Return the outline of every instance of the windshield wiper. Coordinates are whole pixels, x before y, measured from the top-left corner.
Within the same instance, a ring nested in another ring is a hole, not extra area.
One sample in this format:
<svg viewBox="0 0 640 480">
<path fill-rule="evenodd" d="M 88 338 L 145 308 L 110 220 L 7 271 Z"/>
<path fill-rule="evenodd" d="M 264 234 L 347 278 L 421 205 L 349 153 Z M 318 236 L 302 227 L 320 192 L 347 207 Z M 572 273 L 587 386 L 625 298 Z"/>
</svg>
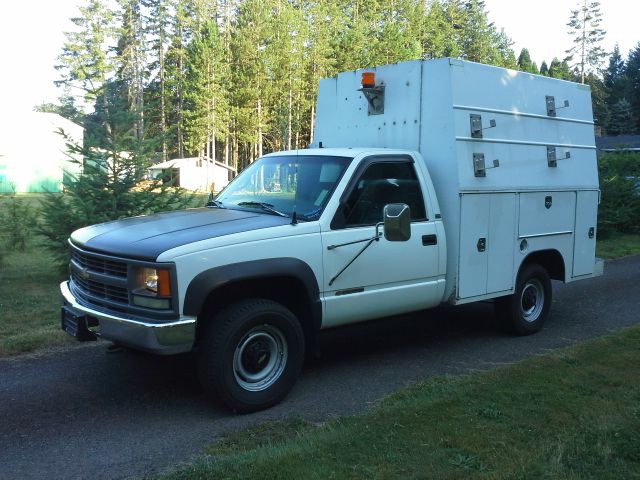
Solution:
<svg viewBox="0 0 640 480">
<path fill-rule="evenodd" d="M 268 203 L 263 202 L 249 201 L 244 201 L 237 204 L 239 206 L 255 207 L 259 207 L 266 211 L 279 216 L 286 217 L 290 216 L 273 208 L 273 205 Z"/>
<path fill-rule="evenodd" d="M 213 199 L 209 199 L 205 205 L 207 207 L 226 208 L 221 201 Z"/>
</svg>

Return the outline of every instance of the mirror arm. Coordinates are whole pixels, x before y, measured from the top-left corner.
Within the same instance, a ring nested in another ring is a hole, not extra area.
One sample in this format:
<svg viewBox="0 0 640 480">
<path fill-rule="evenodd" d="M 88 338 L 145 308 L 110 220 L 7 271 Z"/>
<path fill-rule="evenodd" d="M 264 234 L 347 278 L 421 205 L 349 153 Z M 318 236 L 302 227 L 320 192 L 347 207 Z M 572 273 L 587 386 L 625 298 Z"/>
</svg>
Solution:
<svg viewBox="0 0 640 480">
<path fill-rule="evenodd" d="M 343 246 L 350 245 L 358 243 L 367 242 L 363 247 L 354 257 L 354 258 L 345 265 L 329 282 L 330 287 L 335 281 L 360 255 L 375 241 L 379 241 L 382 234 L 379 231 L 379 227 L 383 225 L 383 223 L 377 223 L 376 226 L 376 232 L 375 236 L 369 239 L 360 240 L 341 244 L 328 246 L 327 249 L 330 250 Z"/>
</svg>

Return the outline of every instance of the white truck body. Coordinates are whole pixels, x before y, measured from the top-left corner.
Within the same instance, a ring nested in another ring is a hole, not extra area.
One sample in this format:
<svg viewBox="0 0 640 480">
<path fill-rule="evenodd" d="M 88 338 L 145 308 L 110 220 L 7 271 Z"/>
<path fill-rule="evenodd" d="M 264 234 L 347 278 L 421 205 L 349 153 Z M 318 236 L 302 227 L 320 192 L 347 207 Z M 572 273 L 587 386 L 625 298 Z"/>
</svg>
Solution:
<svg viewBox="0 0 640 480">
<path fill-rule="evenodd" d="M 434 184 L 447 236 L 447 261 L 445 298 L 457 304 L 512 293 L 517 272 L 526 255 L 535 251 L 557 249 L 565 260 L 564 281 L 568 282 L 600 273 L 602 264 L 595 261 L 595 232 L 590 236 L 589 229 L 595 229 L 599 191 L 590 89 L 585 85 L 449 58 L 431 61 L 414 61 L 343 73 L 319 82 L 315 141 L 325 147 L 356 147 L 401 148 L 421 152 Z M 358 90 L 362 71 L 375 71 L 376 82 L 385 85 L 384 114 L 368 115 L 366 100 Z M 474 154 L 483 154 L 487 168 L 499 159 L 499 167 L 487 169 L 484 178 L 474 175 Z M 482 138 L 471 137 L 470 115 L 481 115 Z M 547 115 L 547 96 L 553 96 L 557 105 L 569 102 L 569 107 L 556 108 L 556 116 Z M 549 167 L 547 147 L 555 147 L 556 167 Z M 486 251 L 478 252 L 477 241 L 486 238 Z M 545 208 L 545 197 L 551 197 L 552 207 Z M 526 240 L 527 247 L 521 249 L 522 240 Z"/>
<path fill-rule="evenodd" d="M 445 302 L 459 304 L 494 298 L 497 314 L 514 333 L 530 334 L 541 328 L 551 305 L 551 279 L 567 282 L 602 274 L 603 263 L 595 259 L 595 236 L 599 190 L 589 87 L 577 84 L 454 59 L 415 61 L 368 69 L 366 82 L 360 69 L 320 81 L 314 148 L 268 154 L 250 166 L 204 208 L 115 221 L 78 230 L 71 235 L 71 280 L 60 285 L 64 298 L 62 328 L 82 341 L 98 337 L 162 355 L 197 350 L 200 378 L 206 391 L 238 411 L 252 411 L 275 404 L 289 391 L 301 369 L 304 352 L 311 347 L 319 330 L 433 307 Z"/>
</svg>

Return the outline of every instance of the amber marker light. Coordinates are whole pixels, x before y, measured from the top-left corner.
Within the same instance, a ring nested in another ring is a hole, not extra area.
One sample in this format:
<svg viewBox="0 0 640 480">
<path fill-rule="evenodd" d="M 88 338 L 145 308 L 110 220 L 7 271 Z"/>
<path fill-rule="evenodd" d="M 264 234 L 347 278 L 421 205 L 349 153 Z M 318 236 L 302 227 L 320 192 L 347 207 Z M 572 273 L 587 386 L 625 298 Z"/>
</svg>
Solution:
<svg viewBox="0 0 640 480">
<path fill-rule="evenodd" d="M 374 87 L 375 85 L 375 76 L 374 72 L 362 72 L 361 83 L 362 87 Z"/>
<path fill-rule="evenodd" d="M 171 292 L 169 274 L 169 270 L 162 270 L 158 269 L 157 272 L 158 281 L 157 286 L 157 292 L 159 296 L 167 297 L 171 296 Z"/>
</svg>

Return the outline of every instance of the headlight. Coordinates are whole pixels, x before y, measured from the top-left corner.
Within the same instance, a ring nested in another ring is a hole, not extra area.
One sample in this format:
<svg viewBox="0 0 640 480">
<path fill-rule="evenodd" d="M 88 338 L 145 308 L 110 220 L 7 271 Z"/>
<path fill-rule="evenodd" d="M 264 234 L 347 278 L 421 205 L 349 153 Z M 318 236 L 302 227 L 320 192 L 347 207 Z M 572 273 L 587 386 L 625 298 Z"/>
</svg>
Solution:
<svg viewBox="0 0 640 480">
<path fill-rule="evenodd" d="M 138 306 L 156 309 L 171 309 L 171 292 L 170 271 L 166 269 L 147 268 L 145 267 L 138 270 L 136 287 L 132 292 L 132 303 Z"/>
<path fill-rule="evenodd" d="M 171 291 L 169 270 L 163 269 L 144 268 L 143 272 L 144 286 L 146 289 L 160 296 L 167 297 L 171 296 Z"/>
</svg>

